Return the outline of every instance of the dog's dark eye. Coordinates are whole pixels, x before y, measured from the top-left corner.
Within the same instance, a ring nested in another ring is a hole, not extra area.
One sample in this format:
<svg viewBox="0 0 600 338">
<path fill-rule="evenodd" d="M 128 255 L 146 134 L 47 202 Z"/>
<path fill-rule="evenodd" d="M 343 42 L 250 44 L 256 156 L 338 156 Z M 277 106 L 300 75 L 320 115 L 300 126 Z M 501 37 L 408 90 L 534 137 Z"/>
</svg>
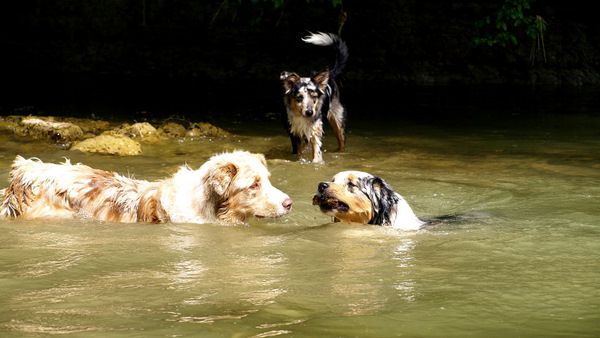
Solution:
<svg viewBox="0 0 600 338">
<path fill-rule="evenodd" d="M 353 189 L 357 187 L 357 185 L 350 181 L 347 184 L 347 185 L 349 189 Z"/>
<path fill-rule="evenodd" d="M 297 95 L 296 98 L 297 101 L 299 102 L 303 101 L 303 96 L 301 95 Z"/>
</svg>

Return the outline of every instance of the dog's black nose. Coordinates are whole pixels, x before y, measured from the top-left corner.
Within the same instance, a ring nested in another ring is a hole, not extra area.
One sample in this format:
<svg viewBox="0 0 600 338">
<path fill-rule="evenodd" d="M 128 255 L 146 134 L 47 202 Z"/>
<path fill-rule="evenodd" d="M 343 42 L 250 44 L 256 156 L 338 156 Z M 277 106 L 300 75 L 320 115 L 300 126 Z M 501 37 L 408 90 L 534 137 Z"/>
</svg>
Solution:
<svg viewBox="0 0 600 338">
<path fill-rule="evenodd" d="M 311 110 L 307 110 L 305 113 L 305 114 L 307 117 L 311 117 L 313 115 L 313 111 Z"/>
<path fill-rule="evenodd" d="M 322 182 L 320 183 L 319 183 L 318 187 L 318 191 L 319 193 L 323 193 L 329 186 L 327 183 L 323 182 Z"/>
</svg>

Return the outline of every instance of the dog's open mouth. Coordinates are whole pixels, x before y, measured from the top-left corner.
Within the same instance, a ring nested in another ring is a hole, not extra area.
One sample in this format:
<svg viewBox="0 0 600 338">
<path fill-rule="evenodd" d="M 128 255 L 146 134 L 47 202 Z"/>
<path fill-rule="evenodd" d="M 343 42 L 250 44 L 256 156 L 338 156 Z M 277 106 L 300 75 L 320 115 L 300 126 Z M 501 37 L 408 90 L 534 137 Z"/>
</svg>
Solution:
<svg viewBox="0 0 600 338">
<path fill-rule="evenodd" d="M 323 212 L 335 210 L 339 212 L 346 212 L 349 210 L 349 206 L 345 203 L 335 198 L 318 194 L 313 196 L 312 205 L 318 205 Z"/>
</svg>

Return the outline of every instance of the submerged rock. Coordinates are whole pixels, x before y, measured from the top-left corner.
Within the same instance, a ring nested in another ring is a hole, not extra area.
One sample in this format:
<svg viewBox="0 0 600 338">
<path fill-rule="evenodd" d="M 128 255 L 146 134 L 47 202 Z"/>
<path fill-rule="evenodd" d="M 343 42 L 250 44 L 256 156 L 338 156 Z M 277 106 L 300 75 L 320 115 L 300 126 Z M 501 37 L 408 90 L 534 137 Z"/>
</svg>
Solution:
<svg viewBox="0 0 600 338">
<path fill-rule="evenodd" d="M 14 133 L 23 117 L 19 116 L 0 116 L 0 131 L 9 131 Z"/>
<path fill-rule="evenodd" d="M 83 130 L 79 126 L 69 122 L 59 122 L 48 120 L 44 120 L 40 118 L 31 117 L 27 118 L 23 118 L 14 131 L 18 136 L 29 137 L 36 140 L 50 140 L 57 143 L 71 143 L 82 138 L 84 134 Z"/>
<path fill-rule="evenodd" d="M 159 128 L 160 133 L 170 138 L 181 138 L 185 136 L 186 134 L 186 128 L 182 125 L 178 123 L 173 122 L 169 122 L 164 124 Z"/>
<path fill-rule="evenodd" d="M 91 152 L 124 155 L 136 155 L 141 153 L 141 147 L 139 142 L 155 144 L 172 139 L 228 137 L 230 133 L 218 127 L 206 122 L 177 122 L 171 121 L 164 123 L 158 129 L 148 122 L 134 123 L 124 123 L 115 128 L 113 123 L 102 120 L 67 117 L 46 117 L 14 115 L 10 116 L 0 117 L 0 131 L 9 131 L 18 136 L 35 140 L 50 141 L 56 143 L 65 148 L 75 145 L 70 149 Z"/>
<path fill-rule="evenodd" d="M 111 128 L 111 123 L 107 121 L 103 120 L 84 118 L 78 118 L 69 117 L 65 118 L 60 118 L 60 121 L 72 123 L 80 127 L 85 134 L 92 135 L 97 135 Z"/>
<path fill-rule="evenodd" d="M 192 124 L 191 128 L 186 132 L 186 136 L 191 137 L 225 137 L 230 136 L 230 133 L 224 130 L 209 123 L 202 122 Z"/>
<path fill-rule="evenodd" d="M 0 131 L 8 131 L 13 132 L 17 136 L 29 138 L 35 140 L 44 140 L 69 145 L 75 141 L 94 136 L 111 127 L 108 121 L 78 118 L 74 118 L 27 116 L 11 115 L 13 116 L 0 117 Z"/>
<path fill-rule="evenodd" d="M 123 156 L 128 156 L 139 155 L 142 151 L 140 143 L 126 136 L 120 135 L 115 135 L 103 134 L 98 136 L 81 141 L 72 146 L 70 150 L 76 150 L 86 152 L 109 154 Z"/>
<path fill-rule="evenodd" d="M 164 136 L 160 134 L 154 126 L 147 122 L 143 122 L 141 123 L 136 123 L 132 125 L 126 123 L 122 125 L 115 129 L 106 132 L 107 134 L 120 136 L 124 136 L 144 142 L 155 143 L 165 138 Z"/>
</svg>

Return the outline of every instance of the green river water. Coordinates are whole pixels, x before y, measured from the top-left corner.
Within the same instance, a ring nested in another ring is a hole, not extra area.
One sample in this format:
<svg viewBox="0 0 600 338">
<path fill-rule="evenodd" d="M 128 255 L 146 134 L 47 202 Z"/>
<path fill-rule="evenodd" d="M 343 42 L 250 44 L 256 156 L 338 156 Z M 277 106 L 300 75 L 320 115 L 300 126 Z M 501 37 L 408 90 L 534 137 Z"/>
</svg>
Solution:
<svg viewBox="0 0 600 338">
<path fill-rule="evenodd" d="M 335 140 L 327 129 L 325 165 L 299 163 L 289 153 L 289 140 L 276 121 L 218 125 L 238 135 L 223 139 L 190 139 L 159 145 L 145 145 L 141 156 L 127 158 L 77 153 L 36 142 L 26 142 L 7 134 L 0 135 L 0 187 L 5 187 L 11 162 L 16 154 L 56 162 L 65 157 L 91 166 L 153 180 L 172 174 L 184 162 L 196 168 L 214 153 L 238 148 L 266 154 L 274 185 L 289 194 L 295 202 L 291 215 L 277 220 L 252 220 L 248 226 L 228 226 L 209 224 L 118 224 L 84 221 L 38 221 L 0 220 L 0 337 L 50 336 L 89 337 L 586 337 L 600 337 L 600 119 L 592 114 L 557 114 L 510 117 L 494 123 L 467 121 L 447 127 L 417 122 L 405 123 L 399 118 L 350 120 L 347 153 L 334 153 Z M 318 182 L 330 179 L 336 172 L 350 169 L 367 171 L 380 176 L 401 193 L 421 218 L 458 214 L 458 219 L 416 232 L 399 232 L 387 228 L 334 223 L 310 203 Z"/>
</svg>

